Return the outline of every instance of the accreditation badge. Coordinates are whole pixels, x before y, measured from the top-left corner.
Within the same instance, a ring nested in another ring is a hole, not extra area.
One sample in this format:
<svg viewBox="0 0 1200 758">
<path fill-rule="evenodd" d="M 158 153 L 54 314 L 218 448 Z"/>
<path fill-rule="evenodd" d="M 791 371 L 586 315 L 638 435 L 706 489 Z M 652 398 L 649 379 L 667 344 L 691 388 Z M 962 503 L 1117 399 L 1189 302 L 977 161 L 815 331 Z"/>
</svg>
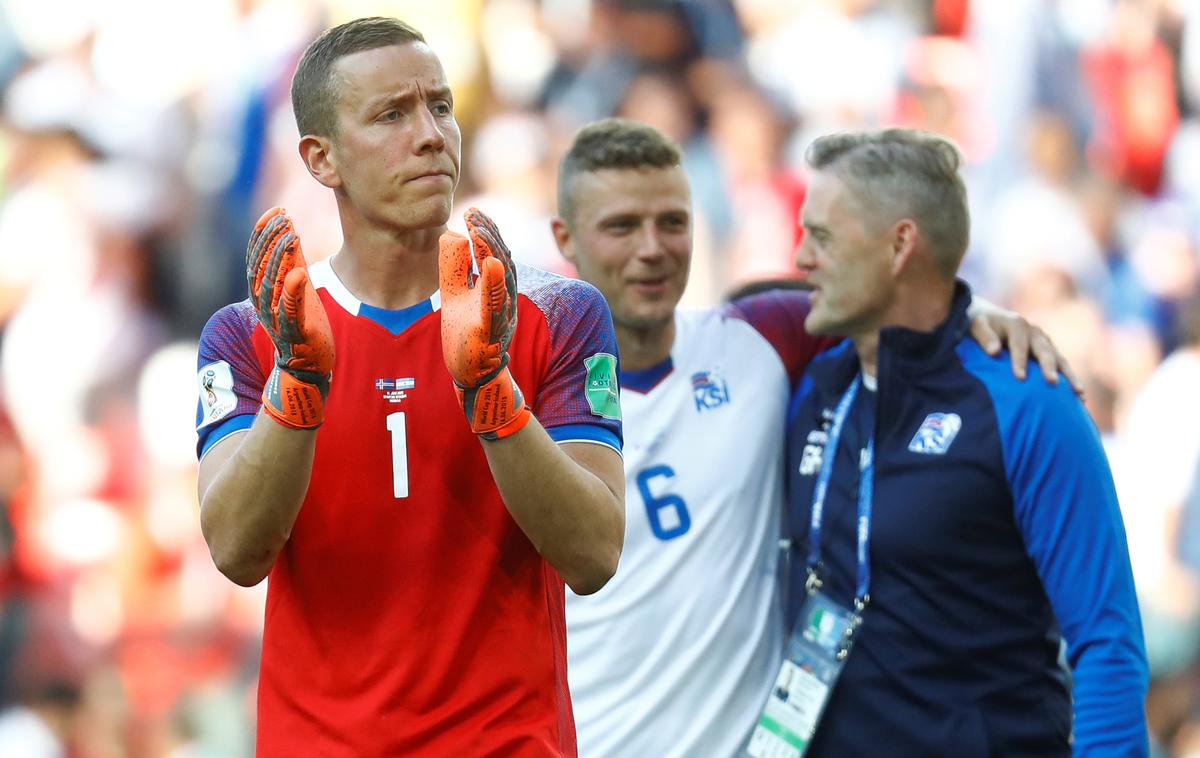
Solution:
<svg viewBox="0 0 1200 758">
<path fill-rule="evenodd" d="M 766 704 L 743 753 L 754 758 L 800 758 L 805 752 L 851 649 L 862 618 L 860 614 L 840 606 L 822 592 L 813 592 L 807 597 L 788 642 L 786 656 Z"/>
</svg>

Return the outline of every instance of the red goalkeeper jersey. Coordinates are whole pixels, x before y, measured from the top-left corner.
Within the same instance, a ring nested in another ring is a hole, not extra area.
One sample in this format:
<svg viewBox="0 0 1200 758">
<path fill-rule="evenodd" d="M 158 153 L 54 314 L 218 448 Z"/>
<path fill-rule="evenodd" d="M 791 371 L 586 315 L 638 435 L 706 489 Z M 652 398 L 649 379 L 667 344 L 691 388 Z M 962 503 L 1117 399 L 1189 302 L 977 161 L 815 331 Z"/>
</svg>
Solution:
<svg viewBox="0 0 1200 758">
<path fill-rule="evenodd" d="M 480 444 L 469 429 L 442 360 L 438 298 L 398 312 L 378 309 L 358 302 L 323 261 L 310 269 L 333 330 L 337 354 L 324 425 L 319 429 L 310 487 L 289 539 L 269 575 L 258 703 L 258 756 L 575 756 L 575 736 L 565 668 L 564 583 L 511 518 L 494 483 Z M 609 311 L 598 291 L 586 284 L 520 266 L 517 330 L 510 350 L 511 370 L 535 415 L 556 441 L 585 441 L 620 448 L 621 427 L 615 397 L 616 344 Z M 220 310 L 205 327 L 200 344 L 199 452 L 252 423 L 273 358 L 273 346 L 246 300 Z"/>
</svg>

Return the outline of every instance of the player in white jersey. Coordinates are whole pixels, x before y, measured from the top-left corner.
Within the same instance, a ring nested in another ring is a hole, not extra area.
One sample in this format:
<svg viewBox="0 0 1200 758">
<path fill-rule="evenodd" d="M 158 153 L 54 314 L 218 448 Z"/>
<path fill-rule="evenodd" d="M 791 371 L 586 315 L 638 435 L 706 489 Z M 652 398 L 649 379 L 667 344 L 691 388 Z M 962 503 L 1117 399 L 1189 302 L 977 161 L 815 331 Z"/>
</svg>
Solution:
<svg viewBox="0 0 1200 758">
<path fill-rule="evenodd" d="M 626 534 L 619 570 L 602 591 L 584 598 L 567 593 L 568 673 L 577 726 L 579 753 L 584 758 L 735 756 L 747 738 L 778 670 L 783 643 L 778 581 L 784 427 L 789 393 L 813 355 L 828 344 L 802 329 L 809 303 L 803 293 L 776 291 L 745 298 L 715 310 L 676 310 L 687 280 L 692 245 L 690 191 L 677 146 L 652 128 L 618 118 L 587 126 L 578 134 L 559 171 L 559 214 L 552 227 L 561 252 L 607 299 L 613 314 L 622 365 L 620 377 L 625 428 Z M 1057 357 L 1045 336 L 1018 319 L 997 315 L 973 328 L 985 347 L 1006 332 L 1020 374 L 1032 335 L 1035 355 L 1051 370 Z"/>
</svg>

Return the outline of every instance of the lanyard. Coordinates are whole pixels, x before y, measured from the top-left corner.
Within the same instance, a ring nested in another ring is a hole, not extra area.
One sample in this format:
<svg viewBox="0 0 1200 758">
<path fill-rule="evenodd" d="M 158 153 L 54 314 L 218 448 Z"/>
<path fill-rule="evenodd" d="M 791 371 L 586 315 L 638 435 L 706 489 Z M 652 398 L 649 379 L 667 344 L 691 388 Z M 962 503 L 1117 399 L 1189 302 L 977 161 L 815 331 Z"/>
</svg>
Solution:
<svg viewBox="0 0 1200 758">
<path fill-rule="evenodd" d="M 815 590 L 821 583 L 817 575 L 817 569 L 820 563 L 823 510 L 844 423 L 852 406 L 861 382 L 861 377 L 857 377 L 842 396 L 836 409 L 825 447 L 825 452 L 813 495 L 808 563 L 809 587 Z M 869 548 L 873 500 L 874 458 L 874 435 L 873 430 L 868 437 L 865 458 L 862 462 L 858 492 L 857 551 L 858 572 L 855 602 L 860 609 L 865 606 L 869 599 L 868 591 L 870 580 Z"/>
</svg>

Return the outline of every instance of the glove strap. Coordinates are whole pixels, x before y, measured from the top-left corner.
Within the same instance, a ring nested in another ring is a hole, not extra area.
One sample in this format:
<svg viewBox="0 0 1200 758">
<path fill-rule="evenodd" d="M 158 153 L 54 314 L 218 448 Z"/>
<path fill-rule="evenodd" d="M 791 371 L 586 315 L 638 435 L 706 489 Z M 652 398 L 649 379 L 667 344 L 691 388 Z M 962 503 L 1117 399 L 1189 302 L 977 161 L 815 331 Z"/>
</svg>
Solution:
<svg viewBox="0 0 1200 758">
<path fill-rule="evenodd" d="M 485 440 L 498 440 L 515 434 L 527 424 L 532 416 L 519 389 L 506 366 L 493 379 L 475 388 L 464 388 L 455 383 L 455 388 L 472 431 Z"/>
<path fill-rule="evenodd" d="M 328 392 L 329 376 L 314 372 L 281 370 L 278 364 L 273 370 L 264 388 L 262 397 L 264 410 L 276 421 L 286 427 L 294 429 L 315 429 L 323 423 L 325 397 Z"/>
</svg>

